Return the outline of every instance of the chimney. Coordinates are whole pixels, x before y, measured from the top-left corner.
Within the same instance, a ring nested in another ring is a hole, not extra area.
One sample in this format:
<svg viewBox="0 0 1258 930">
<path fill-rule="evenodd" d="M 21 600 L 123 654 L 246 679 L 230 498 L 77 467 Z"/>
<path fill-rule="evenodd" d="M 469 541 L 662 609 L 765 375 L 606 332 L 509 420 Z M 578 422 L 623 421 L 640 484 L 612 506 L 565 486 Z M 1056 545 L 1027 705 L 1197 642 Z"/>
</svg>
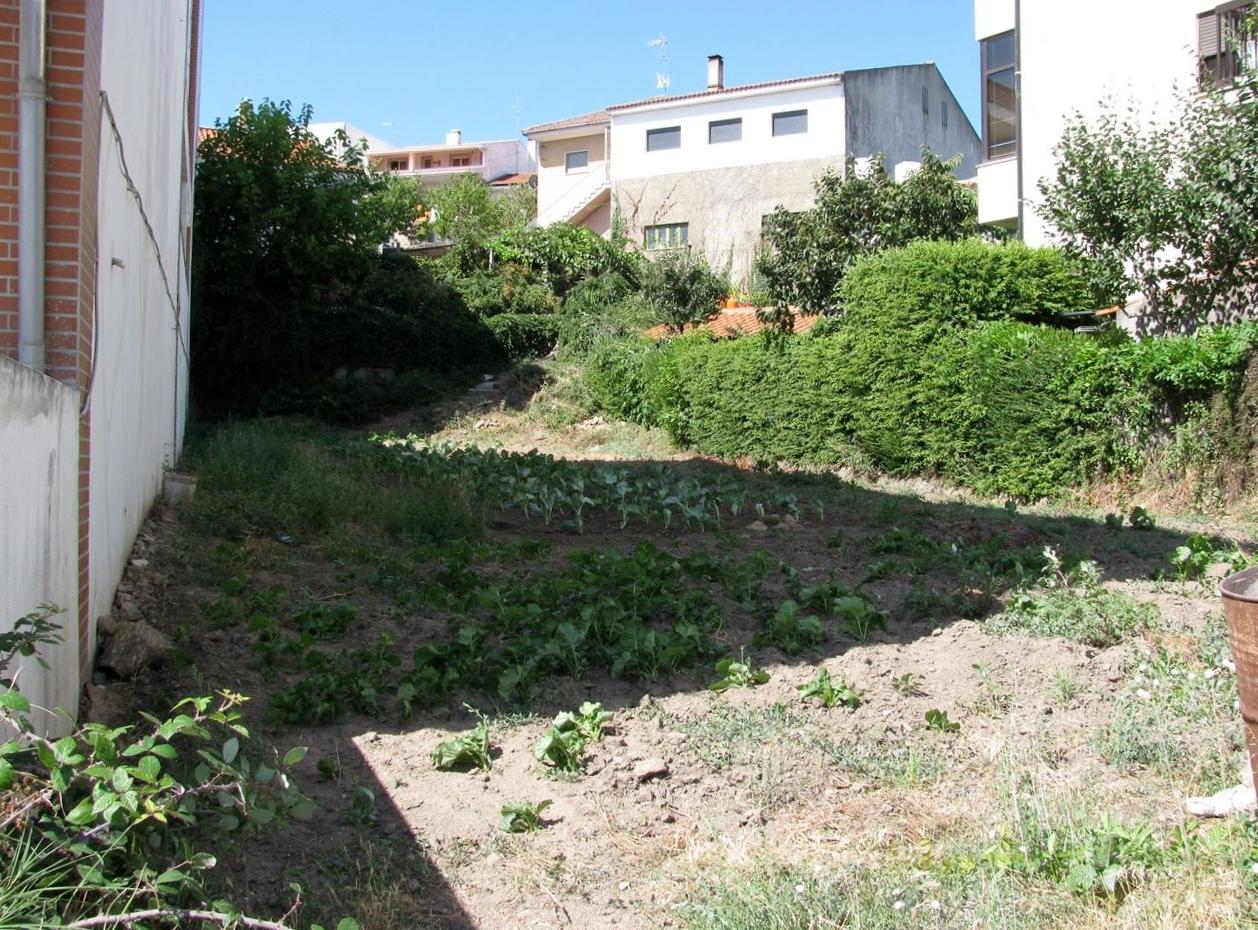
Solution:
<svg viewBox="0 0 1258 930">
<path fill-rule="evenodd" d="M 451 146 L 462 145 L 462 132 L 458 129 L 452 129 L 446 133 L 446 145 Z"/>
<path fill-rule="evenodd" d="M 718 54 L 708 56 L 708 77 L 707 90 L 720 90 L 724 89 L 724 61 L 722 56 Z"/>
</svg>

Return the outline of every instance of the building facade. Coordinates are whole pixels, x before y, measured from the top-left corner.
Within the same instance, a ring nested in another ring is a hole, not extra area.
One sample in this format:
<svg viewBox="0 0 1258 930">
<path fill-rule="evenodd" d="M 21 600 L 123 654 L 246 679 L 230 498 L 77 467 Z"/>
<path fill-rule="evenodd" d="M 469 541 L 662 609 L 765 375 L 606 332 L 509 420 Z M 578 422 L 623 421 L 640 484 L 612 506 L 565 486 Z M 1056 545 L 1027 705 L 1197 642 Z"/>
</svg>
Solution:
<svg viewBox="0 0 1258 930">
<path fill-rule="evenodd" d="M 109 612 L 137 532 L 182 448 L 188 384 L 188 307 L 201 0 L 0 0 L 0 632 L 45 602 L 59 607 L 63 642 L 47 651 L 48 670 L 30 662 L 21 669 L 21 685 L 34 704 L 77 712 L 80 688 L 93 660 L 97 619 Z"/>
<path fill-rule="evenodd" d="M 1079 0 L 975 0 L 975 28 L 981 51 L 983 157 L 978 169 L 979 221 L 1000 224 L 1017 231 L 1028 244 L 1039 245 L 1051 242 L 1051 232 L 1037 211 L 1040 183 L 1055 174 L 1054 150 L 1071 116 L 1096 117 L 1103 100 L 1125 109 L 1130 105 L 1150 121 L 1171 117 L 1178 94 L 1191 92 L 1204 76 L 1225 81 L 1235 72 L 1236 56 L 1227 39 L 1252 0 L 1214 4 L 1197 0 L 1108 0 L 1104 4 Z"/>
<path fill-rule="evenodd" d="M 369 143 L 368 160 L 373 170 L 417 179 L 427 187 L 438 186 L 461 175 L 474 174 L 490 184 L 505 178 L 530 174 L 536 169 L 530 148 L 518 140 L 503 140 L 479 142 L 464 142 L 461 131 L 456 129 L 447 133 L 444 143 L 436 145 L 400 147 L 385 145 L 381 147 Z"/>
<path fill-rule="evenodd" d="M 727 88 L 721 56 L 710 57 L 706 90 L 612 106 L 596 113 L 530 128 L 525 134 L 538 145 L 538 223 L 571 222 L 607 235 L 615 219 L 628 239 L 647 251 L 686 245 L 702 248 L 713 267 L 728 271 L 735 284 L 745 283 L 760 244 L 763 219 L 777 208 L 806 209 L 815 202 L 814 180 L 826 170 L 882 154 L 888 167 L 917 160 L 924 145 L 943 158 L 961 156 L 960 175 L 972 176 L 979 156 L 979 139 L 935 65 L 929 64 L 843 72 Z"/>
</svg>

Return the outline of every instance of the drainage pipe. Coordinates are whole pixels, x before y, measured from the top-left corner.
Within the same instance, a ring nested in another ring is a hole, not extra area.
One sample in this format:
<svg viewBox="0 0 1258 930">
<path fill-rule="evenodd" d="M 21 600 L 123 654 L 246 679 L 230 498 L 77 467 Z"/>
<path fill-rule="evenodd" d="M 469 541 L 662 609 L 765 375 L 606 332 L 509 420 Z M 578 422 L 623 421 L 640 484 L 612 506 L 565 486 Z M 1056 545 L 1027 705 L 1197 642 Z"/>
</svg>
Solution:
<svg viewBox="0 0 1258 930">
<path fill-rule="evenodd" d="M 21 0 L 20 19 L 19 94 L 18 222 L 19 362 L 42 372 L 46 367 L 45 298 L 45 261 L 46 225 L 45 202 L 46 163 L 46 0 Z"/>
</svg>

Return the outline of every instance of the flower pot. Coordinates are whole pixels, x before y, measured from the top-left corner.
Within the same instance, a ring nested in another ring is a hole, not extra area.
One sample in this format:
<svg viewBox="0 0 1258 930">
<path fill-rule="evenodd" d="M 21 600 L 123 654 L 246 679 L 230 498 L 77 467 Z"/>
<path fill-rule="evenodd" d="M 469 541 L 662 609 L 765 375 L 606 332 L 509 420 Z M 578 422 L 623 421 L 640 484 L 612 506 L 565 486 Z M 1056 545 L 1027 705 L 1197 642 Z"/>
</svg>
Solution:
<svg viewBox="0 0 1258 930">
<path fill-rule="evenodd" d="M 1229 633 L 1230 645 L 1236 667 L 1237 685 L 1241 712 L 1245 730 L 1251 768 L 1258 787 L 1258 566 L 1254 566 L 1223 579 L 1221 590 Z"/>
</svg>

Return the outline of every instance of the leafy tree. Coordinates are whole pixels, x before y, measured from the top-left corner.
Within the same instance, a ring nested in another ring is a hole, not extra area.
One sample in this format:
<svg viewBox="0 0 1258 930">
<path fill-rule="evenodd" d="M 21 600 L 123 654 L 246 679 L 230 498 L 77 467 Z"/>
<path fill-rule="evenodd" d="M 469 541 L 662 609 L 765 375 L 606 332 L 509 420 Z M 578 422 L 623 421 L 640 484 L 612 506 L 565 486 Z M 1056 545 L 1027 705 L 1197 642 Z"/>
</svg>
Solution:
<svg viewBox="0 0 1258 930">
<path fill-rule="evenodd" d="M 712 271 L 701 251 L 684 248 L 664 252 L 644 269 L 643 295 L 655 318 L 675 332 L 681 332 L 687 324 L 698 325 L 707 322 L 719 312 L 719 301 L 730 292 L 729 282 Z"/>
<path fill-rule="evenodd" d="M 192 322 L 192 379 L 199 405 L 208 412 L 249 411 L 267 390 L 286 382 L 303 382 L 335 360 L 357 292 L 378 267 L 380 247 L 397 232 L 415 233 L 424 213 L 418 186 L 368 172 L 362 147 L 341 133 L 323 143 L 309 131 L 310 107 L 294 113 L 289 103 L 265 100 L 257 106 L 247 101 L 200 144 L 196 198 Z"/>
<path fill-rule="evenodd" d="M 1163 125 L 1146 126 L 1132 110 L 1120 115 L 1108 102 L 1091 124 L 1076 113 L 1055 150 L 1058 163 L 1055 176 L 1040 183 L 1040 214 L 1056 228 L 1066 252 L 1090 260 L 1098 289 L 1111 300 L 1121 300 L 1134 291 L 1142 294 L 1149 309 L 1145 324 L 1155 328 L 1172 321 L 1194 325 L 1212 314 L 1227 320 L 1226 303 L 1258 286 L 1258 74 L 1242 57 L 1241 74 L 1231 87 L 1211 86 L 1180 96 L 1177 116 Z"/>
<path fill-rule="evenodd" d="M 438 236 L 451 240 L 452 261 L 460 271 L 467 272 L 486 266 L 489 241 L 510 230 L 522 229 L 536 216 L 536 193 L 526 186 L 499 195 L 479 176 L 467 173 L 437 188 L 432 194 L 434 210 L 433 228 Z"/>
<path fill-rule="evenodd" d="M 757 269 L 775 303 L 765 315 L 779 328 L 790 330 L 792 307 L 814 312 L 835 312 L 839 306 L 839 287 L 849 267 L 860 257 L 923 239 L 958 240 L 978 233 L 976 196 L 953 177 L 959 160 L 940 161 L 929 149 L 923 148 L 921 167 L 903 183 L 896 183 L 887 173 L 881 157 L 874 159 L 867 171 L 857 171 L 851 159 L 844 172 L 828 171 L 815 182 L 816 204 L 812 209 L 795 213 L 780 207 L 766 220 L 764 236 L 767 247 L 757 264 Z"/>
</svg>

